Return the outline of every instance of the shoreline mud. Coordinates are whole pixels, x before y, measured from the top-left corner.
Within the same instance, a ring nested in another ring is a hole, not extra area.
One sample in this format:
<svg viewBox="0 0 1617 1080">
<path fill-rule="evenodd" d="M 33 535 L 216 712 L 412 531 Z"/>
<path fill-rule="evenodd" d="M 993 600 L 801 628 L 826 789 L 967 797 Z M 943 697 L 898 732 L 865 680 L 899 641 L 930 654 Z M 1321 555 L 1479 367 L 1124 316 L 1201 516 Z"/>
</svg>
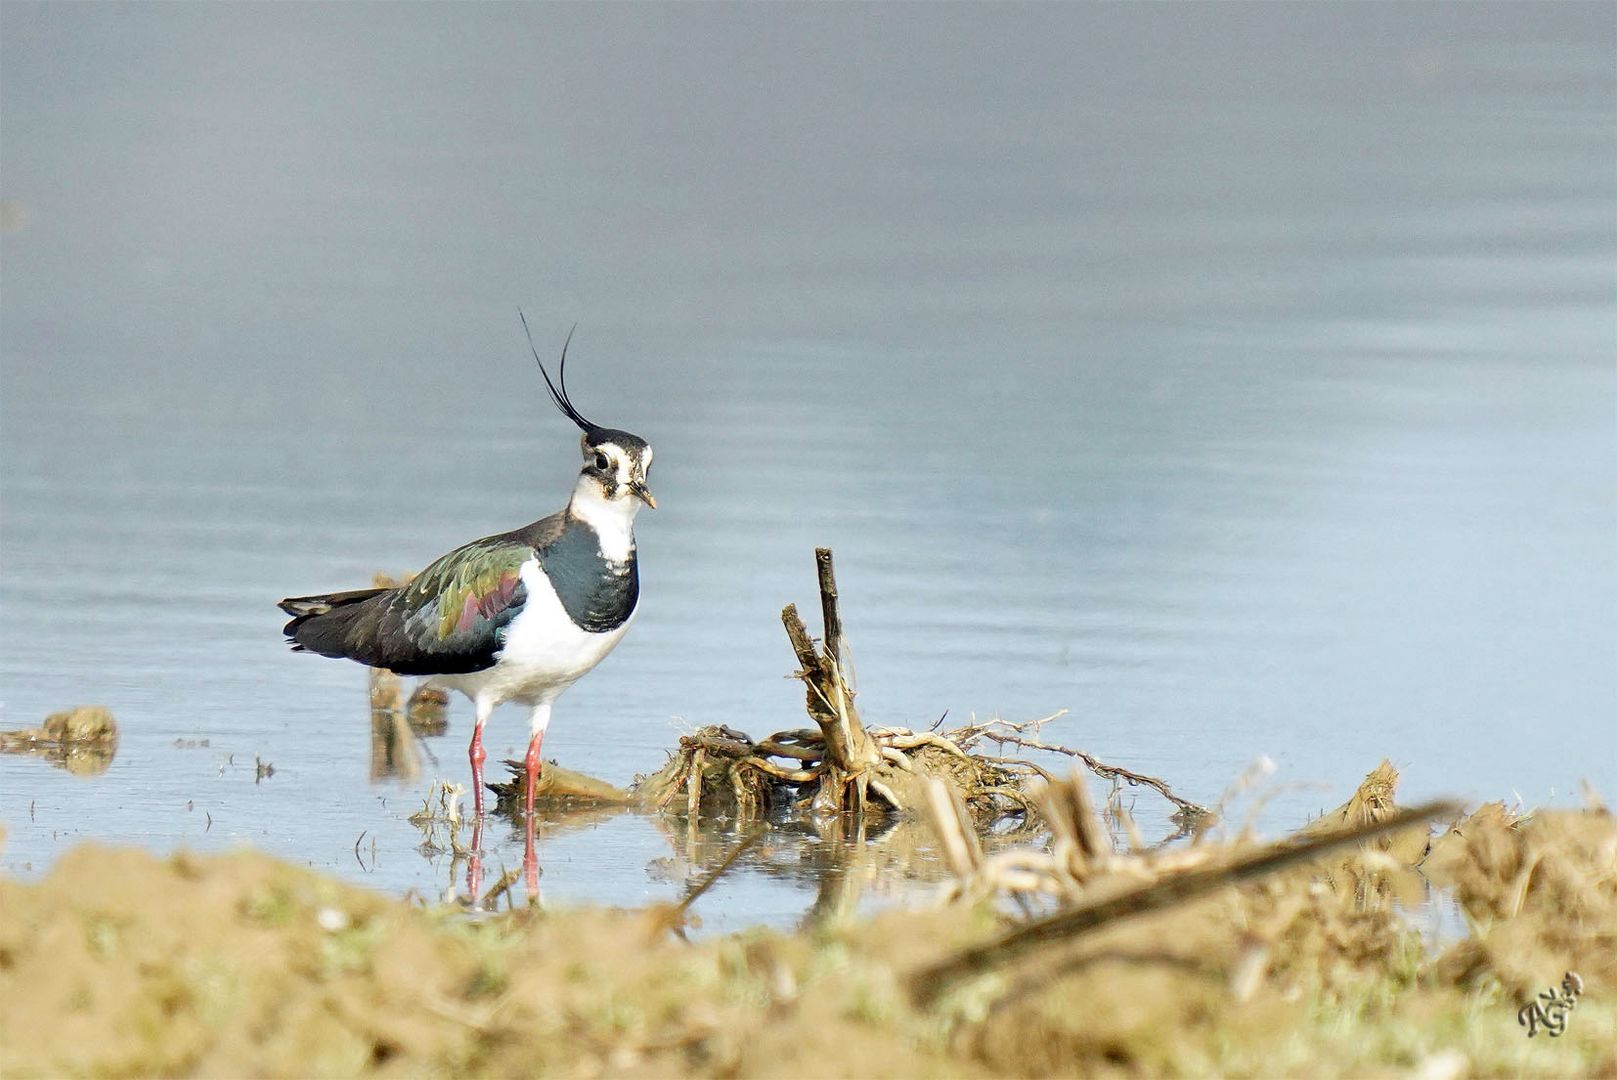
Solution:
<svg viewBox="0 0 1617 1080">
<path fill-rule="evenodd" d="M 825 922 L 790 934 L 761 930 L 685 941 L 673 904 L 629 910 L 522 907 L 496 914 L 404 903 L 252 851 L 170 857 L 86 843 L 70 851 L 36 884 L 0 877 L 0 1050 L 6 1076 L 83 1075 L 454 1074 L 940 1076 L 1017 1075 L 1614 1075 L 1617 1061 L 1617 823 L 1594 801 L 1586 808 L 1517 815 L 1491 803 L 1410 844 L 1367 842 L 1243 884 L 1227 884 L 1066 940 L 1046 942 L 936 992 L 916 992 L 923 973 L 985 949 L 1033 920 L 1012 904 L 981 862 L 969 887 L 944 891 L 935 906 Z M 1121 853 L 1086 856 L 1072 887 L 1060 866 L 1042 872 L 1078 897 L 1043 894 L 1056 913 L 1138 887 L 1142 874 L 1194 874 L 1253 855 L 1251 837 L 1200 840 L 1197 866 Z M 1464 909 L 1469 933 L 1454 943 L 1428 942 L 1404 915 L 1400 881 L 1413 864 Z M 1555 1034 L 1523 1026 L 1572 971 L 1580 993 Z"/>
</svg>

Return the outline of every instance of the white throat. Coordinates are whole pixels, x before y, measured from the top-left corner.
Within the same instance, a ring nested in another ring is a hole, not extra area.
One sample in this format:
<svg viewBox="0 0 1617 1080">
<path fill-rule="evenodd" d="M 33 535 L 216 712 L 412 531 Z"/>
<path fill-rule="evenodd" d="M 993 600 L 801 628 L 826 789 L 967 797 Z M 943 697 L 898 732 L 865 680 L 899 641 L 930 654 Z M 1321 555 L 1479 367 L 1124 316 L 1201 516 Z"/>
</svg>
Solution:
<svg viewBox="0 0 1617 1080">
<path fill-rule="evenodd" d="M 640 505 L 640 499 L 627 494 L 615 499 L 606 499 L 598 481 L 586 475 L 580 477 L 575 487 L 568 509 L 571 514 L 591 526 L 599 536 L 602 554 L 610 560 L 622 562 L 627 560 L 634 547 L 633 521 Z"/>
</svg>

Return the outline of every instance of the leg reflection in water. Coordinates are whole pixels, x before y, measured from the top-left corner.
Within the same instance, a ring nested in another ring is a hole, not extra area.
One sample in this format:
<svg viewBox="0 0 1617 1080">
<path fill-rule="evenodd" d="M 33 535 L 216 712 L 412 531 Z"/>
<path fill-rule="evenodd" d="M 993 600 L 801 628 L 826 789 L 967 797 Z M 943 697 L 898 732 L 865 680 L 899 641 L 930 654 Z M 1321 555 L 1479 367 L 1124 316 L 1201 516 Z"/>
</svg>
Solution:
<svg viewBox="0 0 1617 1080">
<path fill-rule="evenodd" d="M 467 887 L 469 904 L 475 908 L 480 904 L 482 881 L 482 834 L 484 822 L 484 814 L 478 813 L 474 818 L 471 842 L 467 859 Z"/>
<path fill-rule="evenodd" d="M 525 842 L 523 868 L 525 883 L 530 903 L 538 903 L 540 896 L 538 888 L 538 867 L 536 855 L 536 816 L 530 810 L 525 823 Z"/>
<path fill-rule="evenodd" d="M 422 831 L 421 855 L 435 863 L 447 851 L 452 853 L 448 875 L 448 895 L 475 909 L 493 907 L 502 896 L 515 900 L 508 891 L 522 881 L 530 903 L 540 902 L 538 846 L 539 828 L 558 834 L 596 827 L 604 821 L 629 811 L 635 800 L 631 793 L 549 762 L 529 772 L 530 760 L 504 762 L 511 779 L 488 784 L 495 796 L 494 806 L 483 814 L 460 815 L 460 801 L 465 792 L 459 786 L 439 781 L 420 812 L 408 819 Z M 515 859 L 502 857 L 520 837 L 523 856 L 520 869 L 511 868 Z M 491 855 L 501 872 L 497 881 L 489 881 L 484 875 L 485 859 Z M 462 843 L 464 822 L 471 822 L 470 845 Z M 490 851 L 484 850 L 484 824 L 495 830 L 489 836 Z M 501 820 L 510 824 L 509 833 L 499 827 Z M 531 753 L 532 764 L 539 765 L 536 753 Z M 529 774 L 537 782 L 529 786 Z"/>
</svg>

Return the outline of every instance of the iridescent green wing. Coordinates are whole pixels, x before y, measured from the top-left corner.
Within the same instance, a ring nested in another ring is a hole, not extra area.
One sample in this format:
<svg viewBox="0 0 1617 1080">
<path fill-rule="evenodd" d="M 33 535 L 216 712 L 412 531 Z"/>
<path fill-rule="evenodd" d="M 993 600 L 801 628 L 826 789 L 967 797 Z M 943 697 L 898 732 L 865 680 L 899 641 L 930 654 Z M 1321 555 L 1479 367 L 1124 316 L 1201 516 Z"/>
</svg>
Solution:
<svg viewBox="0 0 1617 1080">
<path fill-rule="evenodd" d="M 365 662 L 403 674 L 458 674 L 491 667 L 503 645 L 503 631 L 526 603 L 527 591 L 521 580 L 521 565 L 537 556 L 534 547 L 508 534 L 476 541 L 449 553 L 430 564 L 409 583 L 382 596 L 364 621 L 372 624 L 353 627 L 373 647 Z"/>
</svg>

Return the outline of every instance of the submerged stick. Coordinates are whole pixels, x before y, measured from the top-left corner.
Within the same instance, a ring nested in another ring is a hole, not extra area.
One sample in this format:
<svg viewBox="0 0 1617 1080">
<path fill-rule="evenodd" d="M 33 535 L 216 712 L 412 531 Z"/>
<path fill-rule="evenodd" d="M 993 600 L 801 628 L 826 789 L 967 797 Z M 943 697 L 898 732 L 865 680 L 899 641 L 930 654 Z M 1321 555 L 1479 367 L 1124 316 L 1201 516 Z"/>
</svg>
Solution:
<svg viewBox="0 0 1617 1080">
<path fill-rule="evenodd" d="M 736 844 L 723 860 L 690 889 L 674 909 L 673 914 L 675 921 L 681 921 L 685 911 L 717 882 L 734 864 L 737 860 L 769 831 L 767 826 L 762 826 L 755 829 Z"/>
<path fill-rule="evenodd" d="M 1131 917 L 1167 908 L 1226 886 L 1261 877 L 1369 838 L 1460 811 L 1460 804 L 1441 799 L 1405 810 L 1387 819 L 1298 843 L 1280 843 L 1228 864 L 1182 873 L 1123 893 L 1072 907 L 1009 931 L 992 940 L 967 948 L 912 973 L 908 980 L 912 996 L 921 1004 L 932 1003 L 957 981 L 1001 966 L 1040 946 L 1054 942 L 1067 941 Z"/>
</svg>

